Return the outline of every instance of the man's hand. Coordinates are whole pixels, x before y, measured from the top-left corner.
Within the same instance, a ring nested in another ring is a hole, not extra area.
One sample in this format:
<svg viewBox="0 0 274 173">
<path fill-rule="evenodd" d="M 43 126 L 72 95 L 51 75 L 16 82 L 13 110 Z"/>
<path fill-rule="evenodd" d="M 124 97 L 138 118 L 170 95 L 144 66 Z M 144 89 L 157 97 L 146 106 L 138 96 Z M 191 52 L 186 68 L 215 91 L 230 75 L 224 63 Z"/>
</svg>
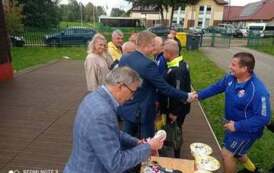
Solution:
<svg viewBox="0 0 274 173">
<path fill-rule="evenodd" d="M 191 103 L 198 100 L 198 93 L 197 95 L 196 91 L 194 91 L 189 93 L 188 92 L 188 97 L 187 102 Z"/>
<path fill-rule="evenodd" d="M 224 124 L 225 131 L 226 130 L 227 130 L 231 132 L 235 132 L 236 131 L 235 126 L 235 122 L 233 121 L 229 121 L 228 123 Z"/>
<path fill-rule="evenodd" d="M 138 142 L 138 144 L 142 144 L 147 143 L 145 139 L 139 139 Z"/>
<path fill-rule="evenodd" d="M 151 139 L 147 141 L 149 142 L 147 142 L 150 146 L 152 150 L 156 150 L 156 151 L 162 148 L 163 146 L 163 142 L 165 141 L 163 141 L 159 138 L 151 138 Z"/>
</svg>

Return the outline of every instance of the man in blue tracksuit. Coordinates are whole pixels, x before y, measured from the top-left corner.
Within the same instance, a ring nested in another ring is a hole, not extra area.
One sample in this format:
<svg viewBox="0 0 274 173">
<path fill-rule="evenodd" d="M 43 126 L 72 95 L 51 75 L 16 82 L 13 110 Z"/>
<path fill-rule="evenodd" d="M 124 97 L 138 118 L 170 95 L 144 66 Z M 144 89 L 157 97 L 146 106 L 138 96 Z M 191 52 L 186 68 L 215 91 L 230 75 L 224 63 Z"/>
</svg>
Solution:
<svg viewBox="0 0 274 173">
<path fill-rule="evenodd" d="M 270 95 L 267 89 L 261 80 L 257 77 L 253 71 L 255 66 L 255 60 L 252 54 L 243 52 L 239 52 L 233 56 L 230 66 L 231 73 L 224 76 L 225 77 L 216 83 L 200 91 L 196 97 L 200 100 L 213 96 L 220 93 L 225 92 L 225 119 L 224 126 L 225 130 L 224 141 L 224 146 L 222 150 L 222 154 L 223 156 L 225 173 L 236 173 L 236 159 L 238 159 L 244 166 L 248 172 L 258 172 L 255 166 L 247 156 L 247 152 L 255 141 L 262 136 L 264 126 L 268 124 L 271 116 Z"/>
</svg>

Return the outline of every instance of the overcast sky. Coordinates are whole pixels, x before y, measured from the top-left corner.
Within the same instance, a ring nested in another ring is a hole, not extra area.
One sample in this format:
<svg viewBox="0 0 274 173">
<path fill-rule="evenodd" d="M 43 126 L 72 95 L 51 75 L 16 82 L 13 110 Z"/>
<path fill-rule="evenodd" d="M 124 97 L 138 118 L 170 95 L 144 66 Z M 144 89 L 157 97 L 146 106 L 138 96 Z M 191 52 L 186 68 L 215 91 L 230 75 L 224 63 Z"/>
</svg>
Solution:
<svg viewBox="0 0 274 173">
<path fill-rule="evenodd" d="M 97 5 L 103 6 L 109 10 L 114 7 L 115 8 L 120 8 L 126 10 L 127 10 L 131 7 L 129 3 L 127 1 L 123 0 L 77 0 L 78 2 L 82 2 L 84 5 L 88 3 L 89 2 L 93 3 L 94 5 L 99 6 Z M 247 5 L 245 4 L 258 1 L 260 0 L 229 0 L 231 1 L 231 5 L 240 5 L 238 6 Z M 61 0 L 61 3 L 66 3 L 69 1 L 67 0 Z M 227 0 L 225 1 L 230 1 L 228 0 Z"/>
</svg>

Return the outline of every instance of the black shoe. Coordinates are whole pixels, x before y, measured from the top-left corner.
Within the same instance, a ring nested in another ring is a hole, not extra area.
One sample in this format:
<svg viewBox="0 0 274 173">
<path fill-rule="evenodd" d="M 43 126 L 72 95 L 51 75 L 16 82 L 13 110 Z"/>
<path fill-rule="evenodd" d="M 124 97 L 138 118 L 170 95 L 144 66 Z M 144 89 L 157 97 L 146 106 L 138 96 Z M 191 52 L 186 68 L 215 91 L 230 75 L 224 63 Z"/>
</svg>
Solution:
<svg viewBox="0 0 274 173">
<path fill-rule="evenodd" d="M 259 170 L 261 169 L 256 168 L 254 172 L 252 172 L 246 169 L 243 169 L 237 172 L 238 173 L 263 173 Z"/>
<path fill-rule="evenodd" d="M 267 125 L 268 130 L 270 130 L 273 134 L 274 132 L 274 120 L 272 120 L 271 124 Z"/>
</svg>

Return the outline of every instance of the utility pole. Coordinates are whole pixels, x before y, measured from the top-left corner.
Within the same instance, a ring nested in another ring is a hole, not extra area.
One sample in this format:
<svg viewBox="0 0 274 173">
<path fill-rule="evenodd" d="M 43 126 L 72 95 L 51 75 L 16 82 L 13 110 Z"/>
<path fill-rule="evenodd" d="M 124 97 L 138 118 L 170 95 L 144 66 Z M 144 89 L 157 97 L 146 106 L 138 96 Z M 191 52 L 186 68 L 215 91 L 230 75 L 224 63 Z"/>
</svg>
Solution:
<svg viewBox="0 0 274 173">
<path fill-rule="evenodd" d="M 94 5 L 93 10 L 93 25 L 95 28 L 96 20 L 96 5 Z"/>
<path fill-rule="evenodd" d="M 81 20 L 80 18 L 81 22 L 81 26 L 83 26 L 83 8 L 82 10 L 83 5 L 80 1 L 79 3 L 80 7 L 80 16 Z"/>
</svg>

